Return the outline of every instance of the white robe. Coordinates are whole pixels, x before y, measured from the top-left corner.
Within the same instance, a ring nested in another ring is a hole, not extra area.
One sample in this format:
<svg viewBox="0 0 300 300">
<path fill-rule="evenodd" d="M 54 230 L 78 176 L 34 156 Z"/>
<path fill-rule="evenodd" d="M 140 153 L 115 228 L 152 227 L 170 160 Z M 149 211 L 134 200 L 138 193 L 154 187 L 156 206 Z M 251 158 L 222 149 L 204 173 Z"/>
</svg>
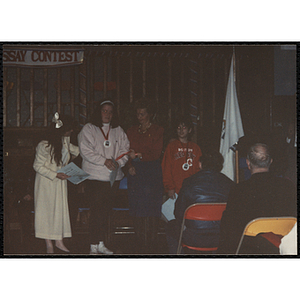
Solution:
<svg viewBox="0 0 300 300">
<path fill-rule="evenodd" d="M 62 165 L 57 166 L 53 159 L 51 163 L 50 147 L 47 147 L 48 141 L 42 141 L 37 145 L 35 159 L 33 167 L 36 172 L 34 193 L 35 213 L 35 236 L 39 238 L 55 240 L 60 240 L 65 237 L 72 237 L 69 214 L 67 194 L 67 180 L 56 179 L 57 171 L 67 164 L 70 158 L 70 153 L 76 156 L 79 154 L 79 150 L 77 146 L 70 144 L 70 137 L 63 137 L 63 147 L 67 150 L 67 154 Z"/>
</svg>

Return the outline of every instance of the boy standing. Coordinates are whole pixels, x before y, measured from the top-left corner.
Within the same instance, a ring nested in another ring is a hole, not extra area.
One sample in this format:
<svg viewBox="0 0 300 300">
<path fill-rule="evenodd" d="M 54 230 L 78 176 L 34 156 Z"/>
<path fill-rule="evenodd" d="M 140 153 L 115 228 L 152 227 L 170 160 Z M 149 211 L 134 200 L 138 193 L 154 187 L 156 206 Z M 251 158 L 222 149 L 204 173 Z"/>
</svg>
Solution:
<svg viewBox="0 0 300 300">
<path fill-rule="evenodd" d="M 169 143 L 165 151 L 162 163 L 163 179 L 163 183 L 166 190 L 169 198 L 175 199 L 175 193 L 178 194 L 182 185 L 183 180 L 189 177 L 199 171 L 199 164 L 198 162 L 201 155 L 202 155 L 200 147 L 195 143 L 188 140 L 192 133 L 193 125 L 188 116 L 183 116 L 177 120 L 176 124 L 177 136 L 179 138 Z"/>
</svg>

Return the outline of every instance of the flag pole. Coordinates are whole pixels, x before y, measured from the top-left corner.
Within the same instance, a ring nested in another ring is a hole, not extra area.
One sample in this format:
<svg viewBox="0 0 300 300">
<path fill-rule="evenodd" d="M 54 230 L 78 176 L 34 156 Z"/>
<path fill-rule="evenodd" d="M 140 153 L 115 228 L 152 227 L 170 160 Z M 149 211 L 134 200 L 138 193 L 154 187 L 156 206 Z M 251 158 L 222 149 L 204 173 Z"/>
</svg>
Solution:
<svg viewBox="0 0 300 300">
<path fill-rule="evenodd" d="M 236 147 L 235 156 L 235 178 L 236 183 L 239 183 L 239 155 L 238 150 Z M 236 59 L 235 50 L 235 46 L 233 46 L 233 70 L 234 78 L 234 82 L 236 82 Z"/>
<path fill-rule="evenodd" d="M 233 46 L 233 72 L 234 82 L 236 82 L 236 61 L 235 50 L 235 46 Z"/>
<path fill-rule="evenodd" d="M 239 181 L 239 154 L 237 149 L 236 148 L 235 155 L 235 167 L 236 177 L 235 175 L 236 179 L 236 182 L 238 185 Z"/>
</svg>

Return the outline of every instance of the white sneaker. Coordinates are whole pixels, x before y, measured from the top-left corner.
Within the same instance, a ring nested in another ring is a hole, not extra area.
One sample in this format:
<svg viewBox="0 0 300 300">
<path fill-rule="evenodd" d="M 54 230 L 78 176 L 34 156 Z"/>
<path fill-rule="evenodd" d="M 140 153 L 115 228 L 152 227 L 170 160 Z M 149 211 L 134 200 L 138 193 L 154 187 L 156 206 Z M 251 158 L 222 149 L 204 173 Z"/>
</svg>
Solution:
<svg viewBox="0 0 300 300">
<path fill-rule="evenodd" d="M 104 243 L 103 243 L 101 240 L 97 246 L 98 246 L 98 253 L 103 254 L 113 254 L 113 252 L 105 247 Z"/>
<path fill-rule="evenodd" d="M 97 255 L 98 253 L 98 245 L 96 244 L 91 244 L 90 247 L 90 254 L 93 255 Z"/>
</svg>

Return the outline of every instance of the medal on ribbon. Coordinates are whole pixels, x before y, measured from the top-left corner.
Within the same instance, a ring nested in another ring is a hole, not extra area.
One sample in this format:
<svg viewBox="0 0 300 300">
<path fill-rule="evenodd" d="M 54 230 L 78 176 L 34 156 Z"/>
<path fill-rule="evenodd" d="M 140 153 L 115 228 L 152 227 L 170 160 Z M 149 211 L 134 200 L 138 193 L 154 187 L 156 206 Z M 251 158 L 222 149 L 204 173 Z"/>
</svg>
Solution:
<svg viewBox="0 0 300 300">
<path fill-rule="evenodd" d="M 106 140 L 104 143 L 104 147 L 109 148 L 111 144 L 109 140 Z"/>
<path fill-rule="evenodd" d="M 184 163 L 182 166 L 182 168 L 185 172 L 186 171 L 189 169 L 189 164 L 188 163 Z"/>
<path fill-rule="evenodd" d="M 189 149 L 188 146 L 188 142 L 187 144 L 186 153 L 185 162 L 182 166 L 182 169 L 185 171 L 189 170 L 190 166 L 189 161 L 191 160 L 189 159 L 188 158 L 188 153 Z M 182 146 L 182 149 L 184 149 L 183 145 L 181 142 Z"/>
<path fill-rule="evenodd" d="M 108 140 L 110 128 L 110 126 L 106 135 L 105 135 L 103 130 L 102 129 L 101 127 L 100 129 L 105 139 L 104 143 L 104 147 L 107 148 L 109 148 L 111 146 L 111 142 Z"/>
</svg>

